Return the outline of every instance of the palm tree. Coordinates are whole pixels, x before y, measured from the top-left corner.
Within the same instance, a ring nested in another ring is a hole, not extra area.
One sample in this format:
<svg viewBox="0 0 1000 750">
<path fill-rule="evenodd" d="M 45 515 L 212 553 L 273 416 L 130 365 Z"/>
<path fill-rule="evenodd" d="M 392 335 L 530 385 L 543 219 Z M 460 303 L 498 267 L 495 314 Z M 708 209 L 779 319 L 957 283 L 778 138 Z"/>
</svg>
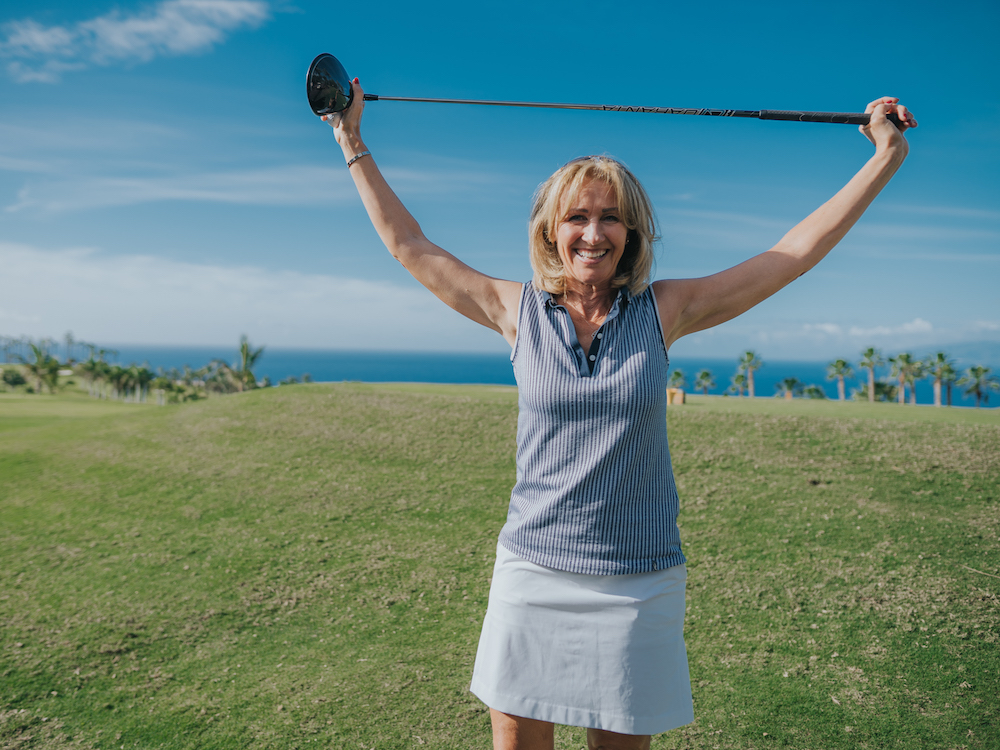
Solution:
<svg viewBox="0 0 1000 750">
<path fill-rule="evenodd" d="M 93 357 L 93 352 L 91 352 L 91 356 L 85 361 L 77 365 L 77 370 L 87 383 L 88 393 L 91 397 L 95 397 L 95 388 L 94 384 L 99 375 L 100 368 L 103 363 L 101 363 Z"/>
<path fill-rule="evenodd" d="M 221 359 L 214 359 L 209 364 L 197 371 L 195 375 L 200 377 L 207 392 L 226 394 L 238 391 L 241 386 L 236 368 L 230 365 Z"/>
<path fill-rule="evenodd" d="M 927 369 L 925 360 L 916 360 L 913 365 L 909 370 L 907 377 L 907 381 L 910 388 L 910 405 L 917 405 L 916 396 L 916 389 L 915 385 L 916 381 L 923 379 L 927 377 Z"/>
<path fill-rule="evenodd" d="M 73 358 L 73 352 L 76 342 L 71 331 L 67 331 L 64 337 L 66 352 L 66 358 L 65 363 L 69 366 L 71 366 L 75 360 Z"/>
<path fill-rule="evenodd" d="M 127 385 L 132 386 L 132 401 L 135 403 L 141 403 L 145 402 L 148 385 L 153 379 L 153 374 L 146 366 L 139 366 L 132 364 L 127 370 Z"/>
<path fill-rule="evenodd" d="M 884 365 L 885 362 L 880 351 L 871 346 L 862 352 L 862 357 L 859 366 L 868 370 L 868 396 L 869 402 L 874 402 L 876 390 L 875 385 L 875 368 Z"/>
<path fill-rule="evenodd" d="M 883 402 L 890 402 L 896 400 L 898 387 L 890 382 L 879 381 L 875 383 L 875 396 L 874 401 Z M 861 388 L 854 391 L 853 398 L 857 400 L 869 400 L 868 384 L 863 384 Z"/>
<path fill-rule="evenodd" d="M 754 376 L 754 372 L 764 365 L 759 356 L 753 350 L 747 350 L 741 357 L 738 362 L 738 372 L 743 371 L 747 377 L 747 384 L 748 394 L 751 399 L 755 398 Z"/>
<path fill-rule="evenodd" d="M 946 391 L 946 405 L 950 407 L 952 404 L 952 388 L 958 377 L 958 373 L 952 366 L 946 370 L 943 380 Z"/>
<path fill-rule="evenodd" d="M 804 387 L 803 396 L 810 399 L 826 399 L 827 397 L 825 392 L 822 387 L 812 384 Z"/>
<path fill-rule="evenodd" d="M 256 378 L 252 370 L 256 362 L 263 353 L 264 347 L 254 350 L 249 343 L 248 338 L 244 335 L 240 339 L 239 359 L 237 363 L 231 365 L 220 359 L 213 360 L 205 370 L 205 378 L 206 386 L 211 390 L 223 393 L 242 392 L 256 387 Z"/>
<path fill-rule="evenodd" d="M 162 406 L 166 404 L 167 398 L 167 394 L 174 389 L 174 384 L 170 376 L 166 374 L 163 367 L 159 367 L 157 376 L 150 381 L 150 385 L 157 397 L 157 405 Z"/>
<path fill-rule="evenodd" d="M 827 379 L 837 379 L 838 398 L 842 402 L 846 400 L 845 388 L 845 378 L 849 377 L 853 377 L 854 373 L 850 363 L 843 359 L 838 359 L 828 365 L 827 372 Z"/>
<path fill-rule="evenodd" d="M 905 391 L 906 385 L 914 380 L 914 374 L 919 366 L 919 360 L 915 360 L 911 353 L 905 352 L 889 358 L 889 362 L 892 366 L 892 376 L 896 378 L 898 382 L 898 387 L 897 396 L 899 404 L 905 404 Z M 911 400 L 911 404 L 916 402 Z"/>
<path fill-rule="evenodd" d="M 118 365 L 110 365 L 105 373 L 105 377 L 110 387 L 111 392 L 109 397 L 113 400 L 117 400 L 126 387 L 128 376 L 128 370 Z"/>
<path fill-rule="evenodd" d="M 730 392 L 734 392 L 741 398 L 746 387 L 747 381 L 746 375 L 739 371 L 731 377 L 732 384 L 729 389 Z"/>
<path fill-rule="evenodd" d="M 101 358 L 97 363 L 94 372 L 94 379 L 98 384 L 95 388 L 94 396 L 101 399 L 108 399 L 107 388 L 110 384 L 110 378 L 111 366 Z"/>
<path fill-rule="evenodd" d="M 58 380 L 59 361 L 48 353 L 45 339 L 39 345 L 29 343 L 33 358 L 33 362 L 19 355 L 20 360 L 25 364 L 29 374 L 35 378 L 38 393 L 42 393 L 43 386 L 47 385 L 50 393 L 54 393 Z"/>
<path fill-rule="evenodd" d="M 716 385 L 709 370 L 706 369 L 701 371 L 697 374 L 694 386 L 695 390 L 700 389 L 703 391 L 703 395 L 708 395 L 708 390 L 715 387 Z"/>
<path fill-rule="evenodd" d="M 988 404 L 989 392 L 1000 390 L 1000 382 L 996 376 L 990 375 L 991 368 L 978 365 L 968 368 L 965 375 L 956 382 L 958 386 L 969 386 L 964 390 L 965 395 L 974 395 L 976 399 L 976 408 L 980 408 L 982 402 Z"/>
<path fill-rule="evenodd" d="M 686 384 L 686 379 L 683 371 L 676 369 L 671 373 L 668 383 L 668 388 L 674 388 L 683 389 Z"/>
<path fill-rule="evenodd" d="M 939 352 L 932 358 L 928 358 L 925 363 L 926 370 L 934 379 L 933 385 L 934 393 L 934 406 L 942 407 L 941 390 L 943 382 L 949 382 L 949 392 L 948 405 L 951 406 L 950 391 L 950 383 L 955 377 L 954 362 L 948 358 L 944 352 Z"/>
<path fill-rule="evenodd" d="M 805 385 L 795 377 L 789 377 L 784 379 L 774 387 L 780 392 L 776 395 L 782 396 L 787 399 L 791 399 L 794 395 L 803 393 Z"/>
<path fill-rule="evenodd" d="M 238 389 L 241 393 L 246 388 L 251 389 L 256 387 L 256 379 L 252 371 L 253 367 L 264 351 L 265 346 L 255 350 L 250 346 L 247 335 L 242 335 L 240 342 L 240 359 L 238 368 L 235 369 L 234 374 L 237 380 Z"/>
</svg>

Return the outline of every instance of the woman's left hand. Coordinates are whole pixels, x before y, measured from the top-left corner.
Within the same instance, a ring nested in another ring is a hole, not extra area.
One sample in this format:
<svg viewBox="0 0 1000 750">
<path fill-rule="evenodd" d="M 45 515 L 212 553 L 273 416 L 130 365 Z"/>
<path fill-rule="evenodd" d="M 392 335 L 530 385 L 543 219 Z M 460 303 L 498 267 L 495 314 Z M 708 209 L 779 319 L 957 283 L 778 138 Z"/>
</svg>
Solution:
<svg viewBox="0 0 1000 750">
<path fill-rule="evenodd" d="M 321 120 L 328 123 L 334 130 L 336 141 L 343 147 L 352 143 L 361 141 L 360 128 L 364 107 L 364 93 L 357 77 L 351 83 L 353 94 L 351 106 L 343 112 L 337 112 L 321 116 Z"/>
<path fill-rule="evenodd" d="M 908 151 L 908 144 L 903 134 L 908 129 L 917 127 L 918 123 L 906 106 L 899 103 L 899 99 L 895 97 L 881 97 L 868 104 L 864 112 L 871 115 L 870 124 L 859 126 L 859 131 L 874 144 L 877 150 L 885 149 L 900 150 L 904 158 Z M 898 126 L 887 119 L 887 115 L 894 113 L 900 121 Z"/>
</svg>

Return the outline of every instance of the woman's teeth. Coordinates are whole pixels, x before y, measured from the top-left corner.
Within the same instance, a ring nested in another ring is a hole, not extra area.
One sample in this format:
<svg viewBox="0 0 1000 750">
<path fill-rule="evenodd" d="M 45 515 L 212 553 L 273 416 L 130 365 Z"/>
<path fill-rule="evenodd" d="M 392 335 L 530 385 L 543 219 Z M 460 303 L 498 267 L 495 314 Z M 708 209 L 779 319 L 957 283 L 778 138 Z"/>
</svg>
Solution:
<svg viewBox="0 0 1000 750">
<path fill-rule="evenodd" d="M 604 256 L 607 252 L 607 250 L 590 251 L 577 249 L 575 252 L 582 257 L 588 259 L 597 259 Z"/>
</svg>

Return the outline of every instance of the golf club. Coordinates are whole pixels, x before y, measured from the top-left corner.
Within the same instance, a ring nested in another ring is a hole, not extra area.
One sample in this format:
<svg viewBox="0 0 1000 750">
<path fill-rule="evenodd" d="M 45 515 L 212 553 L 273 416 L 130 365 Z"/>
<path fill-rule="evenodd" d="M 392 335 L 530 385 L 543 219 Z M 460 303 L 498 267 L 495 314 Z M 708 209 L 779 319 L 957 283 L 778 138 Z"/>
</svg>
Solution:
<svg viewBox="0 0 1000 750">
<path fill-rule="evenodd" d="M 364 93 L 364 101 L 390 101 L 485 105 L 496 106 L 586 110 L 749 118 L 772 120 L 860 125 L 869 124 L 870 115 L 865 113 L 824 112 L 810 111 L 709 109 L 657 107 L 622 105 L 577 104 L 432 98 L 384 96 Z M 350 78 L 342 64 L 332 55 L 323 52 L 312 61 L 307 76 L 307 94 L 312 111 L 319 116 L 346 110 L 353 100 Z M 895 114 L 889 114 L 888 119 L 898 126 L 900 122 Z"/>
</svg>

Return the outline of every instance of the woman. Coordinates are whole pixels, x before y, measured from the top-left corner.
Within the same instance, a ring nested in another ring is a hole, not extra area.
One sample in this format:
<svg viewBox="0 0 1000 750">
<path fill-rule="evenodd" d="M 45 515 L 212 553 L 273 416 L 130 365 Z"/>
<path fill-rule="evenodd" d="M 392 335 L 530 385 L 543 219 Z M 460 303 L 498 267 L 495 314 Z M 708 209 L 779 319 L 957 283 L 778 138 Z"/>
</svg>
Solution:
<svg viewBox="0 0 1000 750">
<path fill-rule="evenodd" d="M 623 165 L 607 157 L 585 157 L 561 167 L 536 193 L 529 228 L 533 282 L 524 284 L 487 277 L 430 242 L 384 180 L 360 136 L 364 92 L 355 78 L 353 104 L 346 112 L 324 117 L 332 126 L 369 216 L 387 248 L 417 280 L 458 312 L 501 334 L 510 345 L 519 394 L 517 478 L 502 534 L 471 689 L 490 707 L 495 749 L 512 750 L 552 749 L 554 723 L 587 727 L 590 748 L 648 749 L 652 735 L 693 721 L 683 627 L 685 570 L 676 523 L 678 504 L 666 441 L 665 392 L 669 348 L 679 337 L 726 322 L 754 306 L 817 264 L 849 230 L 899 167 L 909 150 L 902 132 L 918 124 L 896 97 L 882 97 L 866 107 L 872 121 L 860 130 L 875 146 L 875 154 L 843 189 L 789 232 L 774 248 L 708 278 L 650 281 L 655 230 L 651 205 L 641 185 Z M 899 116 L 898 128 L 885 117 L 889 112 Z"/>
</svg>

